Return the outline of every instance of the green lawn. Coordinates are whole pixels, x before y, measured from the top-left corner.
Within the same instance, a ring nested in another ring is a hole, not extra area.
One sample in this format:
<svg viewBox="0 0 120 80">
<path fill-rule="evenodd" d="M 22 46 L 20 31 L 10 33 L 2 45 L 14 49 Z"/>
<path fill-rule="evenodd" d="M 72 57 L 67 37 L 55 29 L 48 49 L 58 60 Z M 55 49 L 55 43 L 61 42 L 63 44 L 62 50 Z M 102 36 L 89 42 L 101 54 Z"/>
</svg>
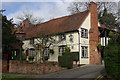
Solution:
<svg viewBox="0 0 120 80">
<path fill-rule="evenodd" d="M 10 76 L 2 75 L 2 80 L 25 80 L 23 79 L 27 80 L 24 78 L 32 78 L 28 76 Z"/>
</svg>

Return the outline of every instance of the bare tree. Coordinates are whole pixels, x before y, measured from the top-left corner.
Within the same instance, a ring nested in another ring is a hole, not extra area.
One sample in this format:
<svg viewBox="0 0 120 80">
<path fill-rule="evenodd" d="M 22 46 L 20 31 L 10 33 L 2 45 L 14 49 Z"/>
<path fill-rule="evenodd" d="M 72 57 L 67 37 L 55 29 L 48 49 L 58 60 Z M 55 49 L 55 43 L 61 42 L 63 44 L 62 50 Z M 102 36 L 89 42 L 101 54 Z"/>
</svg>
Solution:
<svg viewBox="0 0 120 80">
<path fill-rule="evenodd" d="M 55 38 L 57 38 L 56 35 L 58 34 L 49 35 L 51 34 L 47 35 L 45 34 L 49 32 L 50 31 L 44 30 L 44 31 L 36 32 L 37 37 L 36 40 L 37 40 L 35 44 L 33 44 L 33 48 L 34 46 L 35 50 L 39 50 L 39 54 L 38 52 L 36 55 L 40 54 L 40 57 L 38 61 L 36 60 L 34 60 L 38 63 L 44 63 L 45 61 L 44 57 L 45 55 L 44 54 L 47 46 L 47 48 L 49 48 L 55 44 L 59 43 L 60 41 Z M 37 58 L 36 57 L 36 59 L 37 59 Z"/>
<path fill-rule="evenodd" d="M 30 22 L 30 23 L 34 24 L 38 24 L 42 22 L 44 19 L 45 18 L 38 17 L 34 17 L 33 12 L 27 11 L 23 11 L 23 15 L 16 16 L 18 17 L 16 18 L 22 21 L 26 19 L 27 18 Z"/>
<path fill-rule="evenodd" d="M 72 12 L 70 13 L 72 14 L 77 13 L 82 11 L 90 9 L 89 8 L 89 6 L 90 2 L 72 2 L 68 8 L 68 11 Z M 98 12 L 102 12 L 102 14 L 105 8 L 107 9 L 109 13 L 114 13 L 114 15 L 117 10 L 117 5 L 116 4 L 118 3 L 112 2 L 96 2 L 98 5 Z"/>
</svg>

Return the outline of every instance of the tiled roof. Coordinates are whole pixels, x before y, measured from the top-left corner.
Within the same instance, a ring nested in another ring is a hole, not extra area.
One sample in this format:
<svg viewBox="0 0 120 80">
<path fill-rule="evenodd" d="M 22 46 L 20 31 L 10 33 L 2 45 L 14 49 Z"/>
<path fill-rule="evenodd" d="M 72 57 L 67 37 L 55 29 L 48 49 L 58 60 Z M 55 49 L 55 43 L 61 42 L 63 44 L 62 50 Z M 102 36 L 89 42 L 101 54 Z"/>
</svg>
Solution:
<svg viewBox="0 0 120 80">
<path fill-rule="evenodd" d="M 18 43 L 13 43 L 12 45 L 11 43 L 12 49 L 20 49 L 20 47 Z"/>
<path fill-rule="evenodd" d="M 35 26 L 34 27 L 31 23 L 30 27 L 24 28 L 24 32 L 25 31 L 27 35 L 26 38 L 35 37 L 36 37 L 42 34 L 47 35 L 51 34 L 55 34 L 64 32 L 71 31 L 79 29 L 79 28 L 89 13 L 89 10 L 85 10 L 87 11 L 80 12 L 72 15 L 66 16 L 59 18 L 53 19 L 49 21 L 39 24 L 38 24 Z"/>
</svg>

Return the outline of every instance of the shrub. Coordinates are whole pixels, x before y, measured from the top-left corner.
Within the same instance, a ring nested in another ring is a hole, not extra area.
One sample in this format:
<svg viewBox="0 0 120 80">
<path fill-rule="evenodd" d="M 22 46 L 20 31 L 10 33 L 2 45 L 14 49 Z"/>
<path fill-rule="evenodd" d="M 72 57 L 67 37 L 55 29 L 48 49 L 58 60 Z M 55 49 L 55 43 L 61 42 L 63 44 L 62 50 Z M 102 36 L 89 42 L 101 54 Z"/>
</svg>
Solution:
<svg viewBox="0 0 120 80">
<path fill-rule="evenodd" d="M 47 60 L 50 58 L 48 56 L 44 56 L 44 59 Z"/>
<path fill-rule="evenodd" d="M 18 56 L 13 56 L 13 60 L 20 60 L 20 57 Z"/>
<path fill-rule="evenodd" d="M 22 56 L 22 60 L 26 60 L 27 57 L 24 53 Z"/>
<path fill-rule="evenodd" d="M 79 59 L 79 55 L 78 57 L 79 53 L 77 52 L 64 52 L 61 57 L 60 55 L 58 58 L 58 62 L 61 67 L 63 67 L 72 68 L 73 64 L 73 61 L 78 61 Z"/>
<path fill-rule="evenodd" d="M 73 59 L 73 61 L 77 61 L 75 62 L 79 61 L 79 52 L 71 52 L 71 55 Z"/>
<path fill-rule="evenodd" d="M 69 55 L 70 53 L 70 57 L 71 56 L 73 61 L 79 61 L 79 52 L 65 52 L 61 54 L 63 55 L 61 56 L 65 55 Z"/>
<path fill-rule="evenodd" d="M 72 61 L 71 56 L 59 56 L 58 58 L 58 62 L 61 67 L 73 68 L 72 67 L 73 63 L 73 59 Z"/>
<path fill-rule="evenodd" d="M 118 40 L 120 37 L 117 39 L 114 38 L 113 40 L 112 38 L 108 46 L 105 47 L 104 52 L 104 59 L 106 71 L 107 73 L 113 76 L 117 79 L 120 79 L 120 75 L 119 77 L 120 73 L 119 69 L 120 67 L 120 47 L 119 43 L 120 41 L 116 41 L 114 40 Z"/>
<path fill-rule="evenodd" d="M 34 56 L 28 56 L 28 58 L 31 62 L 34 58 Z"/>
</svg>

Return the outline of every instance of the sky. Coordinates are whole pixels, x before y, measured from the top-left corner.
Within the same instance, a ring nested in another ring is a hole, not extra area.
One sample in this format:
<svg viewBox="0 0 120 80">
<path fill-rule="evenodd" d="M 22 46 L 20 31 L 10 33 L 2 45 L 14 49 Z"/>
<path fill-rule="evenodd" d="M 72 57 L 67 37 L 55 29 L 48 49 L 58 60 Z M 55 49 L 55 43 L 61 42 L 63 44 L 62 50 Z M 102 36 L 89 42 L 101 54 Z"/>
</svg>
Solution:
<svg viewBox="0 0 120 80">
<path fill-rule="evenodd" d="M 67 10 L 68 8 L 69 5 L 70 7 L 70 3 L 74 1 L 72 0 L 6 0 L 2 1 L 2 9 L 5 9 L 6 11 L 2 13 L 7 16 L 8 20 L 9 19 L 13 18 L 14 23 L 18 23 L 19 21 L 20 20 L 16 18 L 23 15 L 23 12 L 32 13 L 34 17 L 40 18 L 44 18 L 45 21 L 49 20 L 53 18 L 56 18 L 68 15 L 71 13 Z M 93 1 L 91 0 L 79 0 L 82 1 Z M 120 0 L 116 0 L 114 1 L 118 1 Z M 107 1 L 109 0 L 105 0 Z"/>
</svg>

